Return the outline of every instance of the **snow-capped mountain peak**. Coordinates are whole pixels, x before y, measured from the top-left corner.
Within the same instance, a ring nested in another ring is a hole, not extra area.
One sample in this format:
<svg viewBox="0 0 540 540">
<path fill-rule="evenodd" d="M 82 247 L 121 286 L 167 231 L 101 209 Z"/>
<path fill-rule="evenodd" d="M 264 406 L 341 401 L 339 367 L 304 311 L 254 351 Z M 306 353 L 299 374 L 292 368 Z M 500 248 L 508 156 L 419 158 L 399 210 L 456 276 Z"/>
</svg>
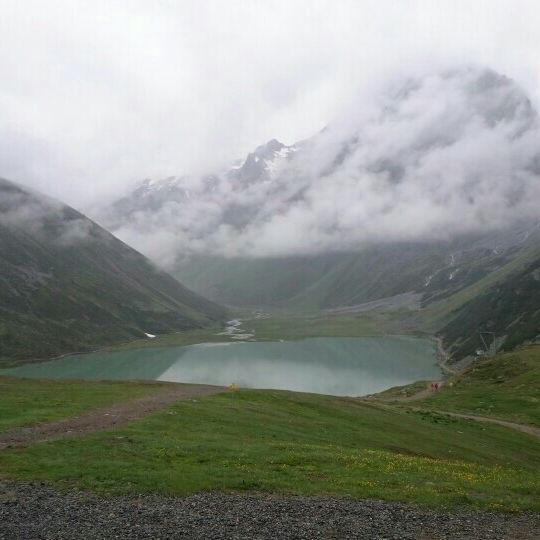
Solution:
<svg viewBox="0 0 540 540">
<path fill-rule="evenodd" d="M 156 181 L 147 180 L 112 207 L 107 223 L 114 228 L 120 223 L 123 231 L 131 230 L 130 241 L 144 251 L 147 245 L 140 245 L 142 236 L 166 230 L 179 252 L 259 256 L 322 253 L 327 251 L 356 250 L 367 243 L 447 239 L 458 235 L 504 228 L 519 219 L 537 218 L 540 195 L 540 133 L 537 114 L 526 95 L 512 80 L 487 69 L 465 67 L 403 81 L 380 93 L 368 111 L 352 109 L 312 137 L 289 147 L 275 139 L 257 147 L 237 167 L 200 177 L 176 176 Z"/>
</svg>

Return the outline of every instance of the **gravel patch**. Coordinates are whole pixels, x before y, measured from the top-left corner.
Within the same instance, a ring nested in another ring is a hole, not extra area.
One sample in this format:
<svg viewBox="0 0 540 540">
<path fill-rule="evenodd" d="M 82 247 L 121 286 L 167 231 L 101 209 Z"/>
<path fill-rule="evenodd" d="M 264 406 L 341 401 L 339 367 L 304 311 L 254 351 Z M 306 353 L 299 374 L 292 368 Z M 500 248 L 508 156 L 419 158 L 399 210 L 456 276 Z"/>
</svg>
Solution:
<svg viewBox="0 0 540 540">
<path fill-rule="evenodd" d="M 412 505 L 374 501 L 361 501 L 336 498 L 296 497 L 256 494 L 205 493 L 184 497 L 145 496 L 133 497 L 105 497 L 78 491 L 60 492 L 44 484 L 0 482 L 0 540 L 25 539 L 85 540 L 106 539 L 205 539 L 387 539 L 441 540 L 445 539 L 506 540 L 531 540 L 540 538 L 540 516 L 535 514 L 508 515 L 483 512 L 462 511 L 456 512 L 430 510 Z"/>
</svg>

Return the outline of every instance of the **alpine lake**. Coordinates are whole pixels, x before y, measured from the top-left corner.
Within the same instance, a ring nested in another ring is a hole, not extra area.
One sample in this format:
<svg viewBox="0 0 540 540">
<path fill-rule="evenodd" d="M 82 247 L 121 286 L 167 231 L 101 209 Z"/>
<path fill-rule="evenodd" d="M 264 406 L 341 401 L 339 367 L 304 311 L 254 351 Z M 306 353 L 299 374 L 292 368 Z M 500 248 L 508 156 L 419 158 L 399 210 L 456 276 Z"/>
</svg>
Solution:
<svg viewBox="0 0 540 540">
<path fill-rule="evenodd" d="M 394 386 L 403 385 L 420 380 L 439 380 L 442 372 L 436 363 L 435 345 L 433 340 L 406 336 L 380 336 L 376 337 L 335 338 L 331 337 L 312 338 L 293 341 L 247 341 L 197 344 L 188 346 L 150 347 L 69 355 L 49 361 L 27 364 L 3 370 L 1 374 L 22 377 L 48 379 L 104 380 L 154 380 L 227 386 L 233 384 L 243 388 L 277 389 L 345 396 L 362 396 L 379 392 Z"/>
</svg>

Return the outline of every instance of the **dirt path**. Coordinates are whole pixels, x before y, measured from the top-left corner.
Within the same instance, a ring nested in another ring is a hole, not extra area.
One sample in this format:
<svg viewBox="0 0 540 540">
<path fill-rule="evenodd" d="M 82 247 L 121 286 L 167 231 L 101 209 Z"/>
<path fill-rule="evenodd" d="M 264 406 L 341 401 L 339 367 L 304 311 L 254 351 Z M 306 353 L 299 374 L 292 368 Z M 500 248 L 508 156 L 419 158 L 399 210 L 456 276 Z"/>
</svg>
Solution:
<svg viewBox="0 0 540 540">
<path fill-rule="evenodd" d="M 433 412 L 454 417 L 468 419 L 480 422 L 495 424 L 535 436 L 535 437 L 540 438 L 540 428 L 532 426 L 498 419 L 490 417 L 471 415 L 437 410 Z"/>
<path fill-rule="evenodd" d="M 199 398 L 224 391 L 223 387 L 204 385 L 178 384 L 171 385 L 154 394 L 134 400 L 121 402 L 102 408 L 89 411 L 78 416 L 25 428 L 19 428 L 0 434 L 0 449 L 29 445 L 29 444 L 67 437 L 81 436 L 87 433 L 103 430 L 130 422 L 153 412 L 169 407 L 178 401 Z"/>
<path fill-rule="evenodd" d="M 445 382 L 442 380 L 437 381 L 433 381 L 429 383 L 426 383 L 426 387 L 418 392 L 409 396 L 399 396 L 385 399 L 385 401 L 392 402 L 410 402 L 424 399 L 434 394 L 434 390 L 431 388 L 431 384 L 437 383 L 439 392 Z"/>
<path fill-rule="evenodd" d="M 439 414 L 459 418 L 498 425 L 540 438 L 540 428 L 533 426 L 495 418 L 468 414 L 437 410 L 429 408 L 430 411 Z M 427 388 L 409 397 L 393 398 L 385 400 L 365 400 L 370 403 L 387 410 L 394 410 L 392 404 L 397 402 L 401 403 L 419 400 L 432 394 L 429 385 Z M 420 411 L 429 410 L 423 408 L 411 407 L 411 410 Z"/>
</svg>

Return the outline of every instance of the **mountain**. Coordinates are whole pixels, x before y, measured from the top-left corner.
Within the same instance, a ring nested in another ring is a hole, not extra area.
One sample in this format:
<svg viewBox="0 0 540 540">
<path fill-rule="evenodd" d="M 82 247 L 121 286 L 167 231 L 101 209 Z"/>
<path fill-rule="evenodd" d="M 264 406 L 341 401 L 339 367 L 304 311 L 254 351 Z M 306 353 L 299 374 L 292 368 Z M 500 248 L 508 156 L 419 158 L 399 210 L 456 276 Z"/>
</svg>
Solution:
<svg viewBox="0 0 540 540">
<path fill-rule="evenodd" d="M 104 345 L 155 334 L 202 327 L 225 317 L 225 309 L 188 290 L 140 254 L 74 209 L 8 181 L 0 178 L 0 361 L 44 357 L 72 351 L 88 350 Z"/>
<path fill-rule="evenodd" d="M 539 219 L 536 202 L 540 197 L 540 120 L 529 99 L 513 81 L 488 69 L 462 68 L 393 83 L 379 93 L 375 102 L 361 102 L 309 139 L 287 146 L 274 139 L 258 147 L 237 165 L 200 176 L 186 175 L 142 182 L 100 216 L 120 236 L 156 260 L 165 257 L 161 245 L 167 243 L 166 255 L 174 253 L 180 267 L 188 257 L 209 255 L 227 258 L 276 258 L 317 255 L 333 252 L 356 253 L 368 246 L 406 242 L 443 241 L 480 232 L 502 231 L 513 222 Z M 152 240 L 157 234 L 160 238 L 159 244 Z"/>
<path fill-rule="evenodd" d="M 534 222 L 514 226 L 510 230 L 480 235 L 467 235 L 449 241 L 429 242 L 405 242 L 374 245 L 355 253 L 328 252 L 320 255 L 271 258 L 248 258 L 192 257 L 175 272 L 188 286 L 217 301 L 250 307 L 272 306 L 299 310 L 310 309 L 328 309 L 359 304 L 408 292 L 415 292 L 426 304 L 451 295 L 476 282 L 510 261 L 540 244 L 540 227 Z"/>
<path fill-rule="evenodd" d="M 453 312 L 449 322 L 438 331 L 444 338 L 445 345 L 451 352 L 454 358 L 462 358 L 477 354 L 494 353 L 500 348 L 511 350 L 524 343 L 537 342 L 540 338 L 540 248 L 522 259 L 520 265 L 498 279 L 489 287 L 475 295 Z"/>
<path fill-rule="evenodd" d="M 121 229 L 124 224 L 140 225 L 141 229 L 138 233 L 144 234 L 163 227 L 172 232 L 180 230 L 187 233 L 193 233 L 203 224 L 211 229 L 221 225 L 230 226 L 234 229 L 242 229 L 256 214 L 261 207 L 259 195 L 256 202 L 253 198 L 254 192 L 262 186 L 274 191 L 279 173 L 287 162 L 291 160 L 297 150 L 297 146 L 287 146 L 274 139 L 258 147 L 239 165 L 223 171 L 198 177 L 184 176 L 173 176 L 158 180 L 147 179 L 142 182 L 130 193 L 116 201 L 101 217 L 114 229 Z M 217 212 L 219 221 L 210 219 Z M 208 230 L 199 230 L 202 235 Z M 227 193 L 234 195 L 227 199 Z"/>
<path fill-rule="evenodd" d="M 362 102 L 312 137 L 289 146 L 274 139 L 258 147 L 237 165 L 206 175 L 173 177 L 155 181 L 148 179 L 109 208 L 103 219 L 124 239 L 157 260 L 163 260 L 163 244 L 171 272 L 189 287 L 220 303 L 245 306 L 271 306 L 299 310 L 334 309 L 406 294 L 418 312 L 419 325 L 448 336 L 446 343 L 458 356 L 475 350 L 482 324 L 480 304 L 467 304 L 480 294 L 496 297 L 500 271 L 528 258 L 540 244 L 540 121 L 528 97 L 511 79 L 486 68 L 462 67 L 391 83 L 373 102 Z M 465 347 L 465 313 L 470 308 L 480 317 Z M 520 327 L 527 318 L 523 315 L 514 325 Z M 153 237 L 163 240 L 158 250 Z M 424 322 L 430 313 L 434 314 L 430 323 Z"/>
</svg>

